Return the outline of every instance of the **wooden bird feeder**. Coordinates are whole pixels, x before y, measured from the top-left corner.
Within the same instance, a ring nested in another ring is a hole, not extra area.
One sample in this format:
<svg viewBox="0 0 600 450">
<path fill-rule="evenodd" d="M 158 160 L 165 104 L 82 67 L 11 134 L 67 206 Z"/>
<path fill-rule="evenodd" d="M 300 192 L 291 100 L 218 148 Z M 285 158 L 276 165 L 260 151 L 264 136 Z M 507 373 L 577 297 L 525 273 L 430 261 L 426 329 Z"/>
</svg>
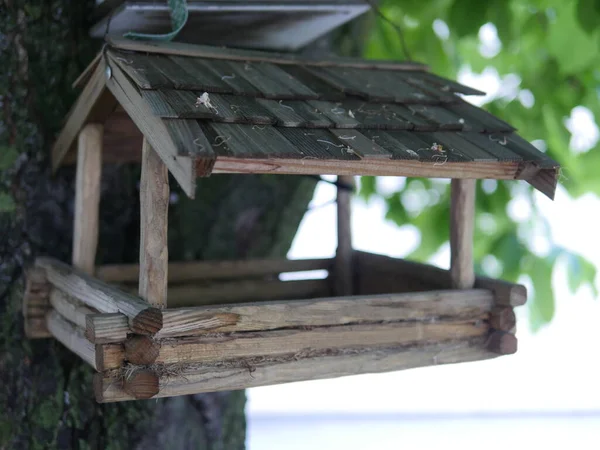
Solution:
<svg viewBox="0 0 600 450">
<path fill-rule="evenodd" d="M 53 166 L 77 162 L 73 265 L 39 257 L 28 274 L 24 310 L 29 337 L 54 337 L 96 369 L 95 394 L 99 403 L 154 398 L 478 360 L 516 352 L 514 307 L 526 303 L 526 287 L 474 275 L 472 245 L 476 179 L 525 180 L 550 197 L 554 195 L 559 165 L 516 134 L 511 126 L 458 97 L 480 92 L 431 74 L 424 65 L 348 59 L 309 60 L 304 57 L 170 43 L 156 44 L 113 40 L 76 83 L 84 88 L 53 148 Z M 194 196 L 196 177 L 222 173 L 337 174 L 341 184 L 350 185 L 354 175 L 383 175 L 451 178 L 451 270 L 352 250 L 350 235 L 350 192 L 338 190 L 338 250 L 334 259 L 173 262 L 168 260 L 167 223 L 170 172 L 190 198 Z M 102 162 L 141 161 L 141 236 L 139 265 L 95 266 Z M 278 274 L 319 269 L 329 271 L 327 279 L 280 281 Z"/>
</svg>

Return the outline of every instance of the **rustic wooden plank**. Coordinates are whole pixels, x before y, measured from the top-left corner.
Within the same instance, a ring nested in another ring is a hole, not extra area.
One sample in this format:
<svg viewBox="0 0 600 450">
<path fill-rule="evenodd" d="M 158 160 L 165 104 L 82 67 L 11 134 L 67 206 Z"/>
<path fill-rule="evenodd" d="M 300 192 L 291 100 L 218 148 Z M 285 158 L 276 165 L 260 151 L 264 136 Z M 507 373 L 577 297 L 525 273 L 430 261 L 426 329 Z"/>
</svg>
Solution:
<svg viewBox="0 0 600 450">
<path fill-rule="evenodd" d="M 300 101 L 286 101 L 280 100 L 278 101 L 266 99 L 257 99 L 258 103 L 270 111 L 277 119 L 277 124 L 286 127 L 326 128 L 333 126 L 332 122 L 322 113 L 307 103 Z"/>
<path fill-rule="evenodd" d="M 244 280 L 205 284 L 189 284 L 170 286 L 168 290 L 169 308 L 189 307 L 207 305 L 240 303 L 261 300 L 277 300 L 322 297 L 330 295 L 330 282 L 326 279 L 311 279 L 307 280 L 282 281 L 276 280 Z"/>
<path fill-rule="evenodd" d="M 492 329 L 510 332 L 516 327 L 516 316 L 512 307 L 508 306 L 495 306 L 490 313 L 490 317 L 488 323 Z"/>
<path fill-rule="evenodd" d="M 86 329 L 86 315 L 96 313 L 98 312 L 82 304 L 77 300 L 69 296 L 58 289 L 55 288 L 51 290 L 49 298 L 51 304 L 55 311 L 59 313 L 61 317 L 76 325 L 78 327 L 82 329 Z"/>
<path fill-rule="evenodd" d="M 150 55 L 139 53 L 126 53 L 111 49 L 109 53 L 111 60 L 115 62 L 136 84 L 139 88 L 144 89 L 169 88 L 175 87 L 172 81 L 152 63 L 157 58 L 165 58 L 160 55 Z"/>
<path fill-rule="evenodd" d="M 425 101 L 428 96 L 436 98 L 440 103 L 453 103 L 461 100 L 449 90 L 445 90 L 443 86 L 441 87 L 426 80 L 421 76 L 422 72 L 397 72 L 397 77 L 401 78 L 408 84 L 415 87 L 419 92 L 425 94 L 418 94 L 417 98 L 422 96 Z"/>
<path fill-rule="evenodd" d="M 309 88 L 318 95 L 318 99 L 321 99 L 331 101 L 339 101 L 345 99 L 346 95 L 341 90 L 317 77 L 301 66 L 291 65 L 280 65 L 279 67 L 288 74 Z"/>
<path fill-rule="evenodd" d="M 256 100 L 250 97 L 234 95 L 222 95 L 218 96 L 210 95 L 214 105 L 219 112 L 228 111 L 227 115 L 220 113 L 219 117 L 222 115 L 229 116 L 222 121 L 226 122 L 245 123 L 261 125 L 274 124 L 276 120 L 274 115 L 260 103 Z"/>
<path fill-rule="evenodd" d="M 270 275 L 277 275 L 281 273 L 320 270 L 329 270 L 332 265 L 332 259 L 299 259 L 295 260 L 283 259 L 252 259 L 246 260 L 201 261 L 169 262 L 168 279 L 170 283 L 180 283 L 211 279 L 232 279 L 250 277 L 262 277 Z M 117 265 L 102 265 L 97 267 L 96 277 L 108 283 L 124 283 L 137 282 L 139 275 L 139 264 L 119 264 Z"/>
<path fill-rule="evenodd" d="M 400 160 L 404 159 L 411 160 L 417 160 L 421 157 L 417 151 L 419 147 L 414 147 L 411 149 L 400 140 L 394 138 L 389 134 L 381 130 L 361 130 L 362 133 L 382 148 L 391 154 L 393 159 Z"/>
<path fill-rule="evenodd" d="M 441 152 L 433 150 L 435 141 L 428 134 L 393 130 L 387 130 L 384 132 L 378 132 L 378 136 L 383 136 L 384 139 L 391 144 L 391 139 L 395 140 L 400 151 L 399 153 L 393 152 L 393 158 L 398 159 L 407 159 L 407 155 L 414 157 L 414 153 L 416 153 L 420 161 L 425 161 L 440 165 L 447 161 L 447 156 Z"/>
<path fill-rule="evenodd" d="M 396 62 L 384 60 L 367 60 L 356 58 L 333 57 L 325 59 L 318 59 L 301 55 L 251 50 L 242 50 L 230 48 L 198 45 L 179 42 L 163 42 L 137 41 L 108 35 L 107 41 L 111 47 L 120 49 L 154 54 L 189 56 L 210 59 L 211 61 L 220 60 L 263 62 L 268 62 L 276 64 L 283 64 L 331 67 L 349 67 L 409 71 L 422 71 L 428 67 L 418 62 Z"/>
<path fill-rule="evenodd" d="M 347 111 L 349 116 L 354 118 L 361 124 L 356 128 L 379 129 L 387 129 L 412 130 L 415 126 L 396 113 L 393 109 L 392 105 L 383 103 L 370 103 L 354 99 L 348 99 L 340 103 L 341 107 Z"/>
<path fill-rule="evenodd" d="M 267 358 L 281 355 L 325 351 L 333 349 L 355 349 L 386 346 L 423 344 L 424 345 L 441 341 L 482 337 L 488 334 L 489 326 L 482 322 L 477 324 L 472 321 L 456 321 L 449 319 L 441 319 L 433 323 L 395 323 L 364 325 L 350 325 L 330 327 L 317 327 L 310 329 L 295 329 L 263 331 L 228 334 L 215 336 L 210 335 L 164 340 L 158 342 L 154 360 L 145 355 L 145 360 L 138 359 L 143 365 L 158 364 L 219 363 L 244 358 Z M 126 347 L 126 356 L 135 354 L 134 350 L 128 353 Z M 151 353 L 146 345 L 145 353 Z"/>
<path fill-rule="evenodd" d="M 405 121 L 411 124 L 411 126 L 409 129 L 416 131 L 435 131 L 439 128 L 438 124 L 423 118 L 412 111 L 407 108 L 409 107 L 402 105 L 389 105 L 388 108 L 399 120 Z"/>
<path fill-rule="evenodd" d="M 528 141 L 519 136 L 515 133 L 511 133 L 503 136 L 491 135 L 490 139 L 497 141 L 498 143 L 502 142 L 506 142 L 506 146 L 512 151 L 522 156 L 525 161 L 534 161 L 538 167 L 546 169 L 555 169 L 560 166 L 557 162 L 544 153 L 540 151 Z"/>
<path fill-rule="evenodd" d="M 208 139 L 202 130 L 197 121 L 189 119 L 164 119 L 162 121 L 174 144 L 178 155 L 183 155 L 205 160 L 207 161 L 208 172 L 197 174 L 201 176 L 209 174 L 216 155 Z"/>
<path fill-rule="evenodd" d="M 180 116 L 175 109 L 171 106 L 166 97 L 161 91 L 155 90 L 141 90 L 140 94 L 143 100 L 143 101 L 147 102 L 154 115 L 158 117 L 165 118 L 176 118 Z"/>
<path fill-rule="evenodd" d="M 193 89 L 203 91 L 218 93 L 231 93 L 236 92 L 233 88 L 208 68 L 206 62 L 195 58 L 172 55 L 167 57 L 180 69 L 192 76 L 195 82 Z"/>
<path fill-rule="evenodd" d="M 189 157 L 177 155 L 177 151 L 161 119 L 154 117 L 150 108 L 142 99 L 138 91 L 128 80 L 126 75 L 114 63 L 112 71 L 112 76 L 107 83 L 108 87 L 145 137 L 158 152 L 171 173 L 178 182 L 186 194 L 191 198 L 195 196 L 196 174 L 196 165 Z"/>
<path fill-rule="evenodd" d="M 258 71 L 268 78 L 275 81 L 280 85 L 291 91 L 296 99 L 300 100 L 319 99 L 319 94 L 314 91 L 300 80 L 283 70 L 275 64 L 263 62 L 252 66 Z"/>
<path fill-rule="evenodd" d="M 52 148 L 52 170 L 56 171 L 69 152 L 80 131 L 87 122 L 92 119 L 98 122 L 104 121 L 114 109 L 117 103 L 114 97 L 106 88 L 106 65 L 104 61 L 100 61 L 95 70 L 91 78 L 73 105 L 67 116 L 66 122 L 55 142 Z"/>
<path fill-rule="evenodd" d="M 452 132 L 440 132 L 432 134 L 438 143 L 443 145 L 443 149 L 450 155 L 462 155 L 467 158 L 477 162 L 492 161 L 498 161 L 496 157 Z"/>
<path fill-rule="evenodd" d="M 484 92 L 470 87 L 445 78 L 443 78 L 433 73 L 424 71 L 422 72 L 418 72 L 418 77 L 427 81 L 428 82 L 437 86 L 444 92 L 449 92 L 460 93 L 466 95 L 474 95 L 483 96 L 487 94 Z"/>
<path fill-rule="evenodd" d="M 35 266 L 45 270 L 50 283 L 64 292 L 91 307 L 103 313 L 113 313 L 120 312 L 129 318 L 132 331 L 139 334 L 154 334 L 162 327 L 162 317 L 159 310 L 151 307 L 148 303 L 136 296 L 131 295 L 98 280 L 70 266 L 52 258 L 36 258 Z"/>
<path fill-rule="evenodd" d="M 192 91 L 186 91 L 170 89 L 161 89 L 158 92 L 163 101 L 175 112 L 175 116 L 181 118 L 193 118 L 216 119 L 220 118 L 219 110 L 216 106 L 212 108 L 199 101 L 200 96 Z M 209 97 L 211 101 L 211 106 L 215 101 L 219 94 L 213 94 Z M 227 117 L 227 112 L 221 108 L 221 118 Z"/>
<path fill-rule="evenodd" d="M 473 236 L 475 216 L 475 202 L 476 184 L 475 180 L 460 180 L 452 179 L 451 184 L 450 227 L 450 238 L 451 262 L 450 275 L 453 287 L 459 289 L 468 289 L 473 287 L 475 282 L 474 264 L 473 257 Z"/>
<path fill-rule="evenodd" d="M 151 384 L 156 387 L 149 392 L 156 392 L 152 397 L 166 397 L 205 392 L 223 391 L 291 382 L 296 381 L 330 378 L 367 373 L 379 373 L 421 367 L 489 359 L 498 356 L 484 348 L 484 339 L 476 339 L 469 341 L 462 340 L 453 342 L 428 345 L 412 348 L 399 347 L 380 349 L 368 352 L 351 352 L 327 356 L 323 355 L 302 358 L 298 357 L 284 360 L 240 361 L 238 365 L 228 366 L 205 366 L 201 368 L 191 367 L 184 373 L 156 375 Z M 119 374 L 95 374 L 94 390 L 97 401 L 102 403 L 132 400 L 137 397 L 123 390 Z"/>
<path fill-rule="evenodd" d="M 324 173 L 338 175 L 404 176 L 409 177 L 499 179 L 514 180 L 520 170 L 519 163 L 515 162 L 443 162 L 439 160 L 429 160 L 417 161 L 396 159 L 381 161 L 367 159 L 353 160 L 325 159 L 267 158 L 256 155 L 251 159 L 232 155 L 218 151 L 218 156 L 212 173 L 254 173 L 319 175 Z"/>
<path fill-rule="evenodd" d="M 356 128 L 360 126 L 360 122 L 348 114 L 350 113 L 341 106 L 341 104 L 322 101 L 317 101 L 311 100 L 306 102 L 307 103 L 326 116 L 334 123 L 337 128 Z"/>
<path fill-rule="evenodd" d="M 454 114 L 441 107 L 433 105 L 409 105 L 408 109 L 414 113 L 437 125 L 437 130 L 450 131 L 461 131 L 464 127 L 464 120 L 462 121 Z"/>
<path fill-rule="evenodd" d="M 124 349 L 122 344 L 95 344 L 95 361 L 96 369 L 100 372 L 104 372 L 110 370 L 123 369 L 124 361 Z"/>
<path fill-rule="evenodd" d="M 464 132 L 460 133 L 457 133 L 457 136 L 470 142 L 495 157 L 500 161 L 521 161 L 523 160 L 522 156 L 514 152 L 507 148 L 506 143 L 502 144 L 500 143 L 506 141 L 501 137 L 496 137 L 492 138 L 493 135 L 473 132 Z"/>
<path fill-rule="evenodd" d="M 244 125 L 238 124 L 223 124 L 214 122 L 210 124 L 220 138 L 223 145 L 218 147 L 213 142 L 213 146 L 219 155 L 222 154 L 222 149 L 229 152 L 233 155 L 248 158 L 264 157 L 269 158 L 303 158 L 303 156 L 297 148 L 280 134 L 275 127 L 269 126 Z"/>
<path fill-rule="evenodd" d="M 375 98 L 375 92 L 380 93 L 376 88 L 370 97 L 369 90 L 362 84 L 353 82 L 351 77 L 340 74 L 341 69 L 325 67 L 311 67 L 305 66 L 305 70 L 337 90 L 339 90 L 346 94 L 354 95 L 366 98 Z M 382 94 L 377 98 L 390 101 L 392 99 Z"/>
<path fill-rule="evenodd" d="M 509 132 L 514 131 L 514 127 L 507 123 L 501 120 L 484 110 L 464 101 L 459 101 L 459 102 L 446 105 L 445 106 L 448 110 L 456 114 L 460 117 L 465 119 L 465 121 L 472 122 L 476 124 L 481 124 L 485 132 L 489 133 L 502 132 Z"/>
<path fill-rule="evenodd" d="M 232 89 L 234 93 L 253 97 L 262 95 L 259 89 L 258 89 L 246 79 L 237 75 L 232 65 L 229 61 L 213 59 L 204 61 L 197 59 L 198 63 L 205 65 L 207 69 Z"/>
<path fill-rule="evenodd" d="M 102 165 L 103 135 L 103 126 L 99 124 L 88 124 L 80 131 L 78 139 L 78 151 L 75 192 L 75 203 L 72 260 L 74 266 L 89 274 L 93 274 L 94 270 L 98 240 L 99 221 L 100 187 Z"/>
<path fill-rule="evenodd" d="M 353 294 L 354 276 L 351 224 L 351 202 L 352 192 L 354 188 L 354 178 L 350 176 L 338 176 L 338 181 L 336 202 L 337 210 L 337 245 L 335 258 L 334 273 L 335 296 L 347 296 Z"/>
<path fill-rule="evenodd" d="M 449 289 L 451 285 L 451 278 L 448 270 L 425 264 L 365 252 L 355 251 L 355 257 L 358 267 L 357 271 L 367 277 L 374 273 L 388 273 L 398 278 L 397 274 L 402 273 L 403 277 L 421 280 L 428 289 Z M 477 276 L 475 280 L 475 288 L 487 290 L 494 294 L 494 304 L 508 306 L 520 306 L 525 304 L 527 299 L 527 292 L 525 286 L 491 278 Z M 397 283 L 405 283 L 402 278 Z"/>
<path fill-rule="evenodd" d="M 85 336 L 89 341 L 95 344 L 102 344 L 123 342 L 131 331 L 129 327 L 127 316 L 119 313 L 104 313 L 100 314 L 90 314 L 86 315 Z"/>
<path fill-rule="evenodd" d="M 491 333 L 486 343 L 486 346 L 489 351 L 502 355 L 514 354 L 517 350 L 517 338 L 512 334 L 498 330 Z"/>
<path fill-rule="evenodd" d="M 457 319 L 469 319 L 485 316 L 491 309 L 494 303 L 494 295 L 490 290 L 478 289 L 474 290 L 432 290 L 428 292 L 324 298 L 307 300 L 267 301 L 228 305 L 214 305 L 190 308 L 171 308 L 162 311 L 163 327 L 155 337 L 162 338 L 219 332 L 236 332 L 280 329 L 285 328 L 356 324 L 370 324 L 383 322 L 417 321 L 429 322 L 439 317 L 451 316 Z"/>
<path fill-rule="evenodd" d="M 327 130 L 319 129 L 285 128 L 279 128 L 278 132 L 296 146 L 304 158 L 321 160 L 325 159 L 346 160 L 360 160 L 360 158 L 352 152 L 348 152 L 348 145 L 339 140 Z"/>
<path fill-rule="evenodd" d="M 236 77 L 240 77 L 248 82 L 260 91 L 263 96 L 267 98 L 280 99 L 295 99 L 297 94 L 288 87 L 282 84 L 276 79 L 270 77 L 264 72 L 258 69 L 260 63 L 245 62 L 245 63 L 230 61 L 229 64 Z"/>
<path fill-rule="evenodd" d="M 140 262 L 139 295 L 155 307 L 162 309 L 167 307 L 168 263 L 168 212 L 170 192 L 167 168 L 161 159 L 148 142 L 144 140 L 142 159 L 140 190 Z"/>
<path fill-rule="evenodd" d="M 527 180 L 529 184 L 530 184 L 548 197 L 553 201 L 558 181 L 559 173 L 559 168 L 552 168 L 550 169 L 543 169 L 538 172 L 535 176 Z"/>
<path fill-rule="evenodd" d="M 205 77 L 202 72 L 200 74 L 196 73 L 189 73 L 186 69 L 175 63 L 172 59 L 167 56 L 161 55 L 153 55 L 148 57 L 147 62 L 154 68 L 165 75 L 173 85 L 175 89 L 184 90 L 206 90 L 206 84 L 201 82 Z"/>
<path fill-rule="evenodd" d="M 441 100 L 436 96 L 428 95 L 426 92 L 414 85 L 409 84 L 404 81 L 405 79 L 399 72 L 395 71 L 379 70 L 375 71 L 362 70 L 361 72 L 365 74 L 371 84 L 375 84 L 384 87 L 388 95 L 394 102 L 406 104 L 437 104 Z"/>
<path fill-rule="evenodd" d="M 45 271 L 37 267 L 28 267 L 25 272 L 25 288 L 23 296 L 22 311 L 23 311 L 25 336 L 30 339 L 47 338 L 52 336 L 47 329 L 45 317 L 51 308 L 49 301 L 49 294 L 51 287 L 46 277 Z"/>
<path fill-rule="evenodd" d="M 332 129 L 328 130 L 337 137 L 341 142 L 346 144 L 353 149 L 351 150 L 360 157 L 366 159 L 372 159 L 376 158 L 383 159 L 391 159 L 391 153 L 382 148 L 375 142 L 356 130 L 346 130 Z"/>
<path fill-rule="evenodd" d="M 60 316 L 57 311 L 51 311 L 46 318 L 47 328 L 51 335 L 93 368 L 97 370 L 96 361 L 96 355 L 95 346 L 85 338 L 83 331 Z"/>
</svg>

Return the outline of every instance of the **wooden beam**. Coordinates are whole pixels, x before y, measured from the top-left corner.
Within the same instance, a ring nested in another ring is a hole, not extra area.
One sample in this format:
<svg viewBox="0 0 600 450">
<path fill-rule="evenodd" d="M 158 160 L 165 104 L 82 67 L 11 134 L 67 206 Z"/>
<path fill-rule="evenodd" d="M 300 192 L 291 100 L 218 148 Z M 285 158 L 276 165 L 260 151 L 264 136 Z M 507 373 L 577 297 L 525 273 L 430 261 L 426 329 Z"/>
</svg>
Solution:
<svg viewBox="0 0 600 450">
<path fill-rule="evenodd" d="M 337 246 L 335 260 L 335 292 L 337 296 L 343 296 L 352 295 L 354 290 L 353 267 L 352 235 L 351 230 L 351 196 L 354 185 L 354 179 L 350 176 L 338 176 L 337 199 Z"/>
<path fill-rule="evenodd" d="M 96 344 L 113 343 L 125 341 L 130 330 L 127 316 L 119 313 L 91 314 L 86 315 L 85 335 L 87 339 Z"/>
<path fill-rule="evenodd" d="M 85 329 L 86 327 L 86 315 L 96 313 L 96 311 L 88 307 L 83 305 L 78 301 L 56 288 L 53 288 L 50 294 L 50 303 L 56 312 L 58 312 L 62 317 L 80 328 Z"/>
<path fill-rule="evenodd" d="M 167 167 L 145 138 L 144 140 L 141 172 L 140 195 L 140 258 L 139 295 L 155 307 L 162 309 L 167 307 L 168 263 L 168 212 L 170 192 Z"/>
<path fill-rule="evenodd" d="M 221 279 L 236 279 L 256 277 L 274 276 L 281 273 L 320 270 L 330 270 L 333 264 L 333 259 L 301 259 L 297 260 L 279 259 L 252 259 L 248 260 L 199 261 L 179 262 L 169 262 L 168 275 L 168 283 L 184 283 L 202 280 Z M 139 264 L 121 264 L 119 265 L 103 265 L 97 267 L 95 276 L 104 281 L 111 283 L 127 283 L 138 282 L 139 276 Z"/>
<path fill-rule="evenodd" d="M 154 334 L 162 328 L 162 316 L 160 310 L 152 307 L 142 299 L 122 291 L 112 286 L 102 282 L 70 266 L 52 258 L 36 258 L 35 266 L 44 269 L 49 282 L 67 294 L 103 313 L 115 313 L 120 312 L 128 317 L 132 332 L 140 334 Z"/>
<path fill-rule="evenodd" d="M 382 160 L 378 159 L 344 160 L 292 159 L 288 158 L 256 159 L 248 159 L 225 156 L 218 156 L 213 169 L 213 173 L 299 174 L 320 175 L 318 174 L 380 176 L 397 176 L 435 178 L 499 179 L 514 180 L 520 169 L 519 163 L 508 161 L 480 162 L 447 162 L 443 164 L 410 160 Z"/>
<path fill-rule="evenodd" d="M 456 339 L 463 339 L 487 336 L 489 329 L 481 318 L 466 320 L 441 319 L 432 323 L 417 322 L 319 327 L 308 329 L 301 328 L 213 335 L 155 341 L 147 337 L 135 337 L 125 344 L 125 358 L 132 363 L 144 365 L 153 364 L 178 364 L 199 363 L 214 364 L 246 358 L 265 358 L 288 354 L 297 355 L 303 352 L 311 353 L 336 349 L 354 349 L 402 345 L 422 345 Z"/>
<path fill-rule="evenodd" d="M 516 316 L 512 307 L 508 306 L 495 306 L 492 310 L 490 314 L 489 323 L 491 328 L 507 332 L 511 332 L 515 329 L 516 325 Z"/>
<path fill-rule="evenodd" d="M 213 305 L 220 305 L 236 303 L 245 303 L 255 301 L 262 301 L 326 297 L 331 294 L 328 279 L 312 279 L 308 280 L 281 281 L 277 280 L 247 280 L 205 284 L 186 284 L 169 286 L 167 292 L 169 308 L 191 307 Z"/>
<path fill-rule="evenodd" d="M 449 289 L 451 285 L 450 271 L 429 265 L 365 252 L 355 251 L 355 261 L 358 266 L 357 271 L 363 279 L 368 279 L 375 274 L 388 274 L 393 282 L 390 289 L 395 289 L 394 283 L 397 283 L 399 291 L 406 281 L 416 280 L 420 282 L 424 289 Z M 474 287 L 478 289 L 485 289 L 493 292 L 496 304 L 507 306 L 520 306 L 525 304 L 527 299 L 527 292 L 525 286 L 504 281 L 485 277 L 476 277 Z M 366 295 L 367 292 L 360 292 Z"/>
<path fill-rule="evenodd" d="M 66 122 L 62 130 L 58 136 L 52 149 L 52 170 L 55 171 L 61 165 L 63 160 L 72 147 L 80 131 L 88 121 L 99 122 L 103 122 L 115 108 L 117 103 L 114 97 L 106 88 L 106 65 L 104 60 L 100 60 L 96 66 L 85 87 L 68 114 Z"/>
<path fill-rule="evenodd" d="M 475 200 L 476 184 L 474 179 L 463 180 L 453 179 L 451 183 L 450 231 L 451 263 L 450 274 L 452 283 L 452 287 L 459 289 L 468 289 L 474 287 L 475 279 L 473 256 L 473 235 L 475 215 Z"/>
<path fill-rule="evenodd" d="M 199 393 L 232 390 L 298 381 L 330 378 L 367 373 L 379 373 L 428 366 L 482 360 L 498 356 L 484 348 L 486 338 L 478 338 L 470 341 L 458 340 L 452 342 L 412 347 L 397 347 L 377 349 L 367 352 L 349 352 L 332 355 L 309 356 L 284 359 L 242 360 L 236 365 L 208 365 L 184 367 L 180 366 L 178 371 L 165 370 L 162 374 L 147 375 L 148 381 L 144 384 L 152 386 L 153 397 L 167 397 Z M 118 372 L 110 374 L 95 374 L 94 389 L 97 401 L 103 403 L 139 399 L 132 389 L 123 389 L 122 375 Z"/>
<path fill-rule="evenodd" d="M 503 355 L 507 355 L 516 353 L 518 344 L 517 339 L 513 334 L 503 331 L 497 330 L 491 332 L 486 342 L 486 348 L 490 351 L 497 354 Z"/>
<path fill-rule="evenodd" d="M 78 152 L 75 191 L 75 202 L 72 262 L 75 267 L 91 275 L 94 273 L 95 261 L 98 242 L 100 191 L 100 184 L 102 167 L 103 129 L 102 124 L 86 124 L 79 133 L 78 140 Z"/>
<path fill-rule="evenodd" d="M 30 339 L 47 338 L 52 336 L 46 326 L 45 316 L 50 310 L 49 295 L 51 287 L 48 281 L 44 270 L 36 267 L 29 267 L 25 273 L 25 288 L 22 308 L 24 320 L 24 329 L 26 337 Z"/>
<path fill-rule="evenodd" d="M 432 321 L 439 317 L 450 316 L 456 319 L 466 319 L 485 316 L 492 308 L 494 301 L 493 293 L 485 290 L 467 290 L 461 291 L 447 290 L 405 294 L 343 297 L 323 299 L 261 302 L 223 306 L 210 306 L 191 308 L 168 309 L 162 311 L 162 328 L 155 337 L 160 338 L 195 335 L 213 333 L 269 330 L 284 328 L 355 324 L 368 324 L 408 320 Z"/>
<path fill-rule="evenodd" d="M 47 327 L 52 336 L 60 342 L 66 347 L 81 358 L 93 368 L 97 370 L 96 361 L 96 357 L 95 346 L 85 338 L 83 331 L 63 318 L 56 311 L 52 311 L 47 316 Z"/>
</svg>

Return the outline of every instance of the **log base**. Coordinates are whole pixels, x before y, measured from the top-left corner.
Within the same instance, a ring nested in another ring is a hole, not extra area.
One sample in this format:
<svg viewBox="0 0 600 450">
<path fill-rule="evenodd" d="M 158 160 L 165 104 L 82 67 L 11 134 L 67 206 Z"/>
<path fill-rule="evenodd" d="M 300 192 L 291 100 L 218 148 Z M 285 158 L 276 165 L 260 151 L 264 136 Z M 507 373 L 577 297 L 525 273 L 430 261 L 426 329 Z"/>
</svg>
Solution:
<svg viewBox="0 0 600 450">
<path fill-rule="evenodd" d="M 357 291 L 355 296 L 333 296 L 335 277 L 280 281 L 281 272 L 334 271 L 334 260 L 271 260 L 175 263 L 169 264 L 168 309 L 155 308 L 136 297 L 139 269 L 138 265 L 97 267 L 93 278 L 70 266 L 47 258 L 38 260 L 28 275 L 24 300 L 24 316 L 29 338 L 54 337 L 98 371 L 93 382 L 98 403 L 175 396 L 367 373 L 383 372 L 435 365 L 482 360 L 516 352 L 514 307 L 525 303 L 525 287 L 498 280 L 476 277 L 474 289 L 453 289 L 451 272 L 431 266 L 355 251 L 353 283 Z"/>
</svg>

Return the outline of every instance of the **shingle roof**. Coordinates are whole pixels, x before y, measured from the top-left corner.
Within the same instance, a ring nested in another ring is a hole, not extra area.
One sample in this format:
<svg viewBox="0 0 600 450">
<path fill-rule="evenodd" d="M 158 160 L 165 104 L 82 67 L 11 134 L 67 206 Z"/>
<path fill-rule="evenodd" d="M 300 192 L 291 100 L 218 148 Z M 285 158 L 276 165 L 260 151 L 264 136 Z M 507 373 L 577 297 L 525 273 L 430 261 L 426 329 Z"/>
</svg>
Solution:
<svg viewBox="0 0 600 450">
<path fill-rule="evenodd" d="M 342 58 L 311 60 L 296 56 L 178 44 L 142 44 L 131 41 L 119 41 L 109 46 L 100 60 L 110 67 L 110 78 L 106 82 L 110 91 L 164 160 L 179 181 L 194 174 L 179 174 L 174 162 L 190 159 L 192 168 L 200 175 L 222 172 L 245 173 L 319 173 L 393 175 L 468 178 L 525 179 L 551 198 L 554 194 L 559 164 L 516 134 L 510 125 L 463 100 L 462 96 L 483 93 L 432 74 L 422 64 L 369 61 Z"/>
</svg>

